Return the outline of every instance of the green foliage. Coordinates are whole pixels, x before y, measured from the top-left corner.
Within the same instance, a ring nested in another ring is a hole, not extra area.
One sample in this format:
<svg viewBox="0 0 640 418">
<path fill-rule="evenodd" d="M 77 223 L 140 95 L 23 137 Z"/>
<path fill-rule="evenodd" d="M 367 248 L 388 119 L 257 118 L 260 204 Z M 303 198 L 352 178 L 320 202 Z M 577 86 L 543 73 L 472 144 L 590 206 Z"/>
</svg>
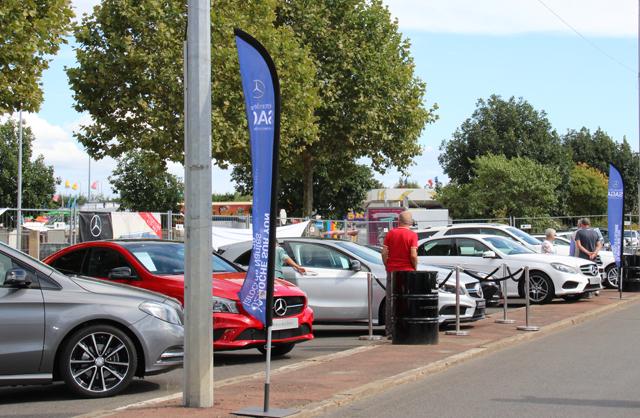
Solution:
<svg viewBox="0 0 640 418">
<path fill-rule="evenodd" d="M 575 165 L 571 172 L 569 184 L 569 196 L 568 203 L 569 215 L 587 215 L 602 214 L 607 212 L 608 177 L 599 170 L 584 163 L 580 163 Z"/>
<path fill-rule="evenodd" d="M 128 152 L 118 161 L 118 165 L 109 179 L 112 185 L 114 193 L 118 193 L 120 197 L 120 210 L 165 212 L 170 210 L 179 211 L 183 198 L 183 192 L 184 186 L 181 180 L 175 176 L 166 172 L 166 164 L 153 153 L 138 150 Z"/>
<path fill-rule="evenodd" d="M 417 182 L 418 181 L 413 180 L 408 177 L 400 177 L 398 181 L 394 186 L 394 188 L 405 188 L 418 189 L 423 187 Z"/>
<path fill-rule="evenodd" d="M 381 183 L 373 178 L 373 172 L 368 166 L 346 162 L 335 164 L 320 165 L 316 166 L 316 174 L 314 178 L 313 188 L 315 205 L 314 211 L 326 218 L 334 218 L 339 219 L 345 217 L 349 209 L 361 210 L 366 194 L 369 190 L 382 187 Z M 302 209 L 302 204 L 304 184 L 301 177 L 283 176 L 280 181 L 279 188 L 279 207 L 285 209 L 290 216 L 303 216 Z M 251 182 L 251 173 L 249 169 L 242 170 L 237 166 L 233 172 L 232 177 L 235 182 L 241 185 L 240 192 L 247 194 L 252 193 Z"/>
<path fill-rule="evenodd" d="M 55 185 L 60 181 L 55 179 L 53 167 L 45 165 L 42 154 L 33 159 L 32 152 L 32 144 L 35 138 L 30 128 L 23 125 L 23 145 L 22 149 L 23 155 L 23 181 L 22 208 L 48 208 L 55 191 Z M 5 123 L 0 124 L 0 207 L 17 207 L 17 184 L 18 162 L 18 140 L 19 130 L 18 123 L 12 119 L 8 119 Z"/>
<path fill-rule="evenodd" d="M 614 163 L 621 171 L 625 184 L 625 203 L 627 211 L 637 207 L 637 184 L 640 174 L 638 166 L 638 156 L 634 154 L 625 137 L 621 142 L 617 142 L 601 129 L 591 133 L 588 129 L 583 127 L 579 131 L 571 130 L 563 137 L 564 146 L 569 149 L 574 163 L 584 163 L 604 173 L 609 173 L 609 163 Z M 606 213 L 606 204 L 605 211 L 592 213 Z"/>
<path fill-rule="evenodd" d="M 489 155 L 476 158 L 473 162 L 472 180 L 464 184 L 460 184 L 453 182 L 441 188 L 438 194 L 438 198 L 450 211 L 452 218 L 500 218 L 512 216 L 520 217 L 527 216 L 547 216 L 552 213 L 558 202 L 556 190 L 561 181 L 558 170 L 541 164 L 531 159 L 522 157 L 508 158 L 503 155 Z"/>
<path fill-rule="evenodd" d="M 76 29 L 78 67 L 67 70 L 78 111 L 90 113 L 93 121 L 77 137 L 95 159 L 110 156 L 116 158 L 125 152 L 139 148 L 155 154 L 162 160 L 183 161 L 184 142 L 183 129 L 183 43 L 186 21 L 186 3 L 182 1 L 132 0 L 104 0 Z M 305 49 L 300 47 L 290 29 L 273 27 L 276 0 L 214 0 L 212 4 L 212 155 L 223 169 L 229 164 L 246 164 L 249 159 L 247 126 L 233 28 L 239 27 L 258 36 L 273 56 L 281 82 L 282 98 L 282 113 L 281 160 L 284 167 L 299 160 L 298 156 L 308 144 L 318 139 L 313 111 L 318 103 L 316 87 L 313 79 L 315 68 Z"/>
<path fill-rule="evenodd" d="M 21 109 L 32 112 L 37 112 L 43 99 L 43 94 L 40 83 L 42 72 L 48 68 L 48 63 L 57 52 L 61 43 L 66 42 L 64 38 L 70 26 L 73 13 L 70 7 L 70 0 L 1 0 L 0 5 L 0 114 L 15 111 Z"/>
<path fill-rule="evenodd" d="M 212 144 L 213 156 L 221 167 L 249 165 L 248 139 L 233 28 L 238 27 L 257 35 L 274 59 L 282 86 L 282 128 L 280 156 L 284 182 L 306 177 L 311 182 L 316 167 L 336 158 L 351 164 L 361 157 L 370 157 L 374 170 L 383 171 L 392 165 L 404 170 L 421 151 L 417 139 L 426 123 L 436 118 L 423 104 L 425 85 L 413 75 L 414 64 L 409 54 L 409 43 L 402 38 L 386 7 L 379 1 L 352 0 L 338 1 L 215 0 L 212 4 L 212 38 L 213 110 Z M 185 2 L 148 0 L 104 0 L 76 29 L 78 67 L 67 70 L 78 110 L 90 113 L 93 121 L 77 137 L 94 158 L 117 157 L 137 147 L 152 152 L 163 160 L 183 161 L 183 55 L 182 46 L 186 14 Z"/>
<path fill-rule="evenodd" d="M 451 139 L 442 142 L 439 161 L 444 171 L 452 181 L 462 184 L 469 182 L 474 177 L 473 162 L 477 157 L 488 155 L 503 155 L 509 158 L 524 157 L 545 165 L 557 167 L 563 176 L 567 177 L 571 166 L 570 157 L 563 147 L 558 135 L 551 125 L 544 111 L 537 111 L 528 102 L 521 98 L 517 100 L 513 97 L 506 101 L 499 96 L 493 95 L 486 101 L 479 98 L 475 112 L 454 133 Z"/>
<path fill-rule="evenodd" d="M 361 157 L 369 157 L 373 170 L 383 172 L 392 165 L 403 171 L 409 167 L 413 158 L 422 152 L 417 140 L 425 125 L 435 120 L 434 108 L 427 110 L 424 105 L 425 84 L 414 75 L 414 65 L 408 40 L 403 39 L 396 22 L 392 20 L 389 11 L 380 0 L 334 0 L 300 1 L 286 0 L 280 2 L 277 13 L 279 26 L 292 28 L 302 44 L 309 48 L 317 68 L 316 79 L 321 100 L 316 110 L 320 140 L 309 145 L 302 174 L 307 176 L 307 184 L 315 184 L 310 178 L 317 174 L 315 168 L 338 158 L 342 161 L 354 162 Z M 309 211 L 313 201 L 305 199 L 305 211 Z M 305 189 L 307 196 L 311 190 Z"/>
<path fill-rule="evenodd" d="M 251 201 L 253 196 L 249 195 L 244 195 L 240 193 L 236 192 L 235 193 L 215 194 L 212 195 L 212 202 L 234 202 Z"/>
</svg>

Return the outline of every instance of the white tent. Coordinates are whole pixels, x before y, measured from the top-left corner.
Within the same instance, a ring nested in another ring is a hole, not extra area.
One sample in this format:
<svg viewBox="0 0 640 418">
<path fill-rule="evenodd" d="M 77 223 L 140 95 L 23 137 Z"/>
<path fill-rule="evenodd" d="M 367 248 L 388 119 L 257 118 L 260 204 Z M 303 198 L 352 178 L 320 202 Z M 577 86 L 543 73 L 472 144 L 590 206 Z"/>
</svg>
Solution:
<svg viewBox="0 0 640 418">
<path fill-rule="evenodd" d="M 252 232 L 252 228 L 246 229 L 226 228 L 213 226 L 212 229 L 212 245 L 214 250 L 216 250 L 220 247 L 234 243 L 250 241 L 253 239 Z M 282 238 L 301 237 L 307 228 L 309 221 L 305 221 L 300 223 L 283 226 L 276 228 L 276 238 Z"/>
</svg>

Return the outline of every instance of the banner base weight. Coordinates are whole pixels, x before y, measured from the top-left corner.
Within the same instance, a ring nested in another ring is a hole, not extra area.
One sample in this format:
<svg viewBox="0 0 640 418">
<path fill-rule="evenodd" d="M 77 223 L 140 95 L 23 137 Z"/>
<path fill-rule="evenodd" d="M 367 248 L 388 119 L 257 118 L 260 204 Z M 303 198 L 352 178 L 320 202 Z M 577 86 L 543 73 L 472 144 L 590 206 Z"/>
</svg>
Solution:
<svg viewBox="0 0 640 418">
<path fill-rule="evenodd" d="M 466 331 L 462 331 L 450 330 L 449 331 L 445 331 L 445 335 L 464 336 L 468 336 L 470 332 Z"/>
<path fill-rule="evenodd" d="M 290 416 L 295 414 L 300 411 L 293 409 L 285 409 L 271 408 L 267 411 L 264 411 L 264 409 L 259 407 L 249 407 L 238 411 L 231 412 L 232 415 L 250 417 L 270 417 L 277 418 Z"/>
<path fill-rule="evenodd" d="M 518 325 L 517 330 L 524 331 L 539 331 L 539 327 L 535 326 L 519 326 Z"/>
<path fill-rule="evenodd" d="M 366 336 L 361 336 L 360 335 L 359 340 L 374 341 L 379 341 L 383 339 L 383 337 L 378 335 L 368 336 L 370 335 L 364 335 Z"/>
</svg>

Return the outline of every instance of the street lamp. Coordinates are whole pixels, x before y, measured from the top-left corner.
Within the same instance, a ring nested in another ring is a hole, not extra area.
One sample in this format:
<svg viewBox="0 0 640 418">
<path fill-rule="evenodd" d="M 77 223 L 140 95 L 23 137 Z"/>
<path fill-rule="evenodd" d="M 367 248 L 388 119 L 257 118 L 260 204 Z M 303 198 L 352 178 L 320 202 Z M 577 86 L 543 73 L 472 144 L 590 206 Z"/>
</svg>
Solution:
<svg viewBox="0 0 640 418">
<path fill-rule="evenodd" d="M 19 120 L 18 143 L 18 162 L 17 185 L 17 227 L 16 246 L 18 250 L 22 250 L 21 240 L 22 234 L 22 154 L 23 156 L 22 147 L 23 124 L 22 121 L 22 108 L 19 111 Z"/>
</svg>

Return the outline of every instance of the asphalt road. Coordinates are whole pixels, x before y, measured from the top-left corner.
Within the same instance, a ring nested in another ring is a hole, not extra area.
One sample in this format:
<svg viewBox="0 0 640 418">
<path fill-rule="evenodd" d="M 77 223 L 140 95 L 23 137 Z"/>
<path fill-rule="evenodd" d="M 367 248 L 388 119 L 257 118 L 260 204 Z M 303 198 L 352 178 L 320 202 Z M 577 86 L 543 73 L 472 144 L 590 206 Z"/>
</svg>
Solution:
<svg viewBox="0 0 640 418">
<path fill-rule="evenodd" d="M 581 417 L 640 417 L 640 369 L 637 364 L 640 353 L 640 304 L 636 304 L 624 310 L 561 332 L 478 359 L 412 384 L 400 386 L 381 395 L 352 404 L 329 415 L 333 417 L 416 417 L 422 416 L 443 417 Z"/>
<path fill-rule="evenodd" d="M 62 384 L 44 386 L 0 388 L 0 417 L 67 417 L 85 414 L 90 412 L 110 409 L 154 398 L 166 396 L 182 391 L 183 370 L 179 369 L 165 374 L 149 377 L 144 380 L 136 379 L 124 393 L 112 398 L 91 400 L 74 398 Z M 308 359 L 341 351 L 367 344 L 366 340 L 361 342 L 358 337 L 367 333 L 366 326 L 321 326 L 314 326 L 315 339 L 299 345 L 287 355 L 281 358 L 271 360 L 273 369 Z M 263 371 L 265 366 L 264 357 L 255 349 L 230 352 L 221 352 L 214 355 L 214 377 L 216 381 Z M 381 327 L 375 327 L 377 333 L 381 333 Z"/>
</svg>

